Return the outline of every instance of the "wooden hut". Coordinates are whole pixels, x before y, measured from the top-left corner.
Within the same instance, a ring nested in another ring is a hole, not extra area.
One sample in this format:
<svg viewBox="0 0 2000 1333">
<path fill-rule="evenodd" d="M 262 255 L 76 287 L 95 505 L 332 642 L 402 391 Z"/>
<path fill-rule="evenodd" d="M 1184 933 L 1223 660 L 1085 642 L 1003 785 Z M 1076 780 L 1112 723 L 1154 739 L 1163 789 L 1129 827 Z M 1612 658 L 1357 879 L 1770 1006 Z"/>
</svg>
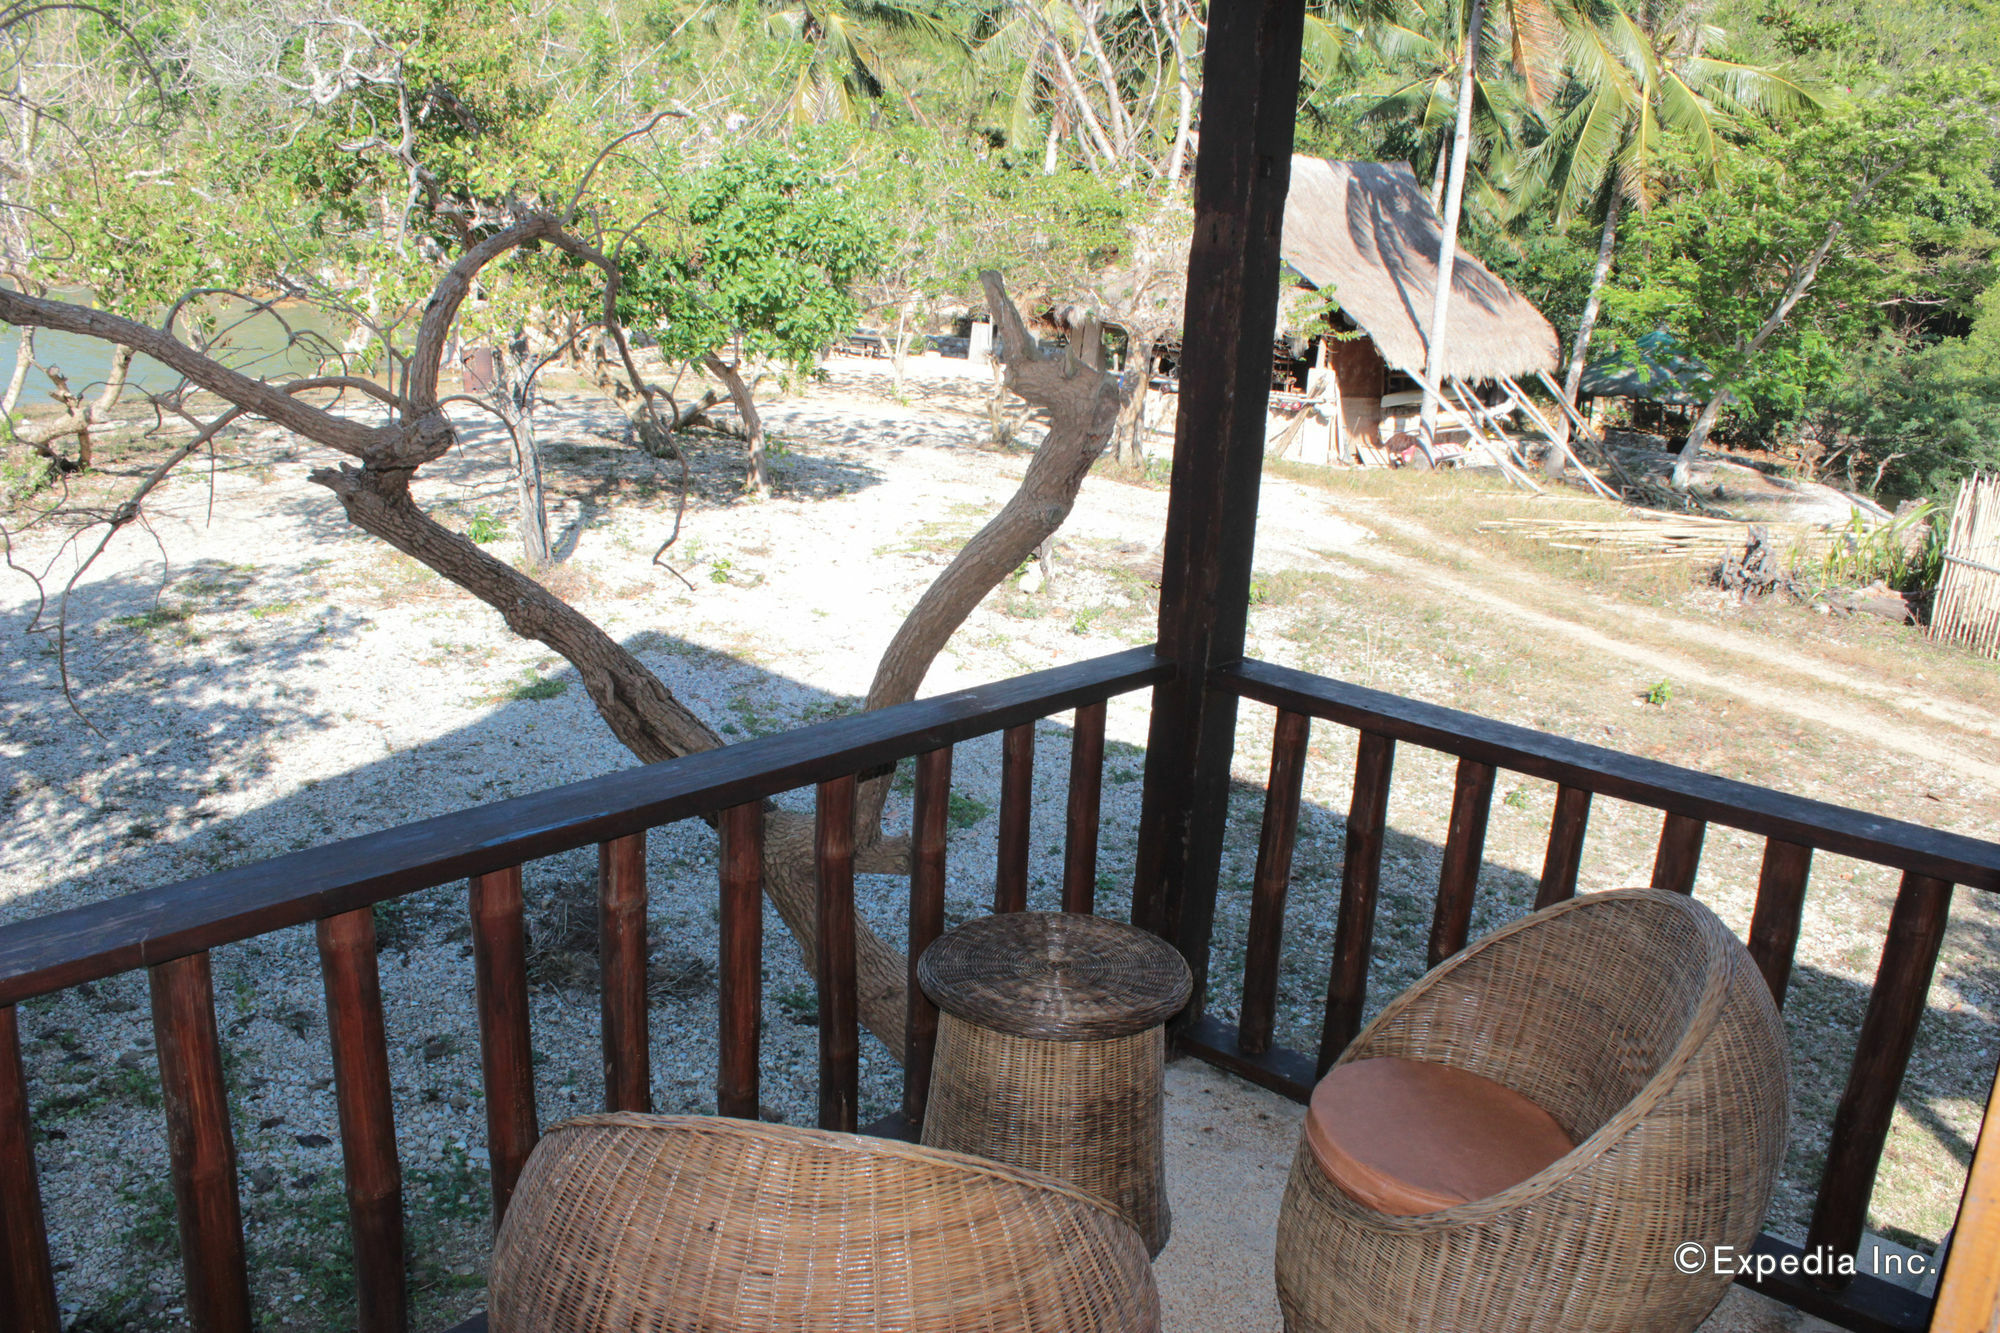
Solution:
<svg viewBox="0 0 2000 1333">
<path fill-rule="evenodd" d="M 1280 248 L 1288 276 L 1310 290 L 1332 293 L 1339 305 L 1336 324 L 1365 336 L 1321 338 L 1312 353 L 1317 373 L 1306 377 L 1305 393 L 1331 427 L 1321 447 L 1337 458 L 1364 457 L 1397 433 L 1414 432 L 1423 402 L 1418 378 L 1424 371 L 1442 235 L 1441 223 L 1407 163 L 1345 162 L 1294 154 Z M 1460 251 L 1455 260 L 1442 378 L 1477 386 L 1557 368 L 1558 340 L 1546 317 L 1475 258 Z M 1310 460 L 1320 451 L 1308 445 L 1302 454 Z M 1454 425 L 1454 411 L 1441 424 Z"/>
</svg>

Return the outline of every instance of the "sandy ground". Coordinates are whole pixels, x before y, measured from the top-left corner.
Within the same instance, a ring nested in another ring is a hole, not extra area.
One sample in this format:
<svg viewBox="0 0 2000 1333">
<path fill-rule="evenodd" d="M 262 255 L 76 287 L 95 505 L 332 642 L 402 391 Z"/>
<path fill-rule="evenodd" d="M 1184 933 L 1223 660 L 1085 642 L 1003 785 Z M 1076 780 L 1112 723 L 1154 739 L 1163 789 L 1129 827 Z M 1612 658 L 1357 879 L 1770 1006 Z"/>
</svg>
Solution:
<svg viewBox="0 0 2000 1333">
<path fill-rule="evenodd" d="M 69 682 L 88 727 L 65 706 L 53 643 L 27 580 L 1 582 L 0 924 L 628 766 L 563 663 L 421 568 L 349 530 L 289 439 L 257 432 L 171 486 L 79 585 L 69 607 Z M 1990 838 L 1999 830 L 2000 714 L 1985 676 L 1897 640 L 1853 645 L 1689 599 L 1646 607 L 1562 590 L 1471 544 L 1471 526 L 1411 518 L 1394 501 L 1267 478 L 1260 505 L 1252 654 L 1493 716 Z M 734 445 L 703 445 L 682 535 L 654 562 L 673 521 L 675 472 L 618 445 L 623 420 L 588 400 L 554 397 L 545 429 L 564 562 L 549 578 L 732 741 L 810 722 L 854 707 L 900 615 L 1019 479 L 1027 454 L 990 449 L 978 379 L 918 374 L 896 402 L 881 363 L 836 363 L 832 382 L 768 406 L 778 494 L 745 500 Z M 78 1330 L 182 1328 L 144 979 L 128 975 L 24 1006 L 23 1026 L 63 1298 Z M 257 1299 L 272 1327 L 338 1328 L 344 1296 L 338 1151 L 316 960 L 308 932 L 294 930 L 215 952 Z M 446 884 L 381 912 L 384 987 L 422 1327 L 477 1307 L 483 1285 L 485 1152 L 462 888 Z M 1166 490 L 1093 475 L 1059 541 L 1052 583 L 1036 594 L 1003 587 L 976 612 L 932 671 L 926 693 L 967 686 L 1151 641 Z M 2000 986 L 1987 945 L 2000 915 L 1963 891 L 1876 1204 L 1876 1226 L 1920 1243 L 1943 1235 L 1990 1075 Z M 1213 1295 L 1268 1292 L 1268 1231 L 1295 1127 L 1241 1084 L 1181 1072 L 1172 1099 L 1179 1181 L 1224 1181 L 1215 1144 L 1246 1150 L 1221 1207 L 1182 1202 L 1162 1285 L 1177 1328 L 1222 1328 Z M 1892 879 L 1828 857 L 1819 864 L 1791 1009 L 1800 1117 L 1776 1225 L 1796 1226 L 1879 946 Z M 652 833 L 655 1103 L 664 1111 L 713 1109 L 714 844 L 705 826 Z M 596 1003 L 572 928 L 595 866 L 586 849 L 528 867 L 542 1122 L 597 1104 Z M 1309 1047 L 1322 997 L 1353 765 L 1350 734 L 1315 729 L 1287 937 L 1279 1041 Z M 1398 756 L 1372 1003 L 1414 978 L 1450 800 L 1450 763 L 1413 750 Z M 771 1115 L 810 1119 L 815 1065 L 811 989 L 774 916 L 768 919 L 764 1099 Z M 1243 709 L 1210 1011 L 1229 1015 L 1269 750 L 1270 710 Z M 1532 899 L 1553 789 L 1509 774 L 1496 797 L 1475 930 L 1491 929 Z M 991 886 L 999 745 L 988 738 L 958 747 L 949 912 L 979 911 Z M 1099 900 L 1117 913 L 1130 880 L 1147 696 L 1114 699 L 1109 716 Z M 466 449 L 426 472 L 419 497 L 455 527 L 504 526 L 512 491 L 493 430 L 468 418 Z M 1060 880 L 1067 717 L 1040 725 L 1031 903 L 1052 906 Z M 1658 815 L 1603 801 L 1592 820 L 1585 888 L 1644 882 Z M 1714 829 L 1698 891 L 1743 930 L 1760 843 Z M 864 1044 L 863 1118 L 893 1106 L 901 1074 L 873 1041 Z M 13 560 L 57 586 L 76 556 L 35 532 L 15 540 Z M 901 940 L 902 884 L 864 878 L 861 910 L 888 939 Z M 1670 677 L 1680 690 L 1673 707 L 1641 706 L 1640 693 Z"/>
</svg>

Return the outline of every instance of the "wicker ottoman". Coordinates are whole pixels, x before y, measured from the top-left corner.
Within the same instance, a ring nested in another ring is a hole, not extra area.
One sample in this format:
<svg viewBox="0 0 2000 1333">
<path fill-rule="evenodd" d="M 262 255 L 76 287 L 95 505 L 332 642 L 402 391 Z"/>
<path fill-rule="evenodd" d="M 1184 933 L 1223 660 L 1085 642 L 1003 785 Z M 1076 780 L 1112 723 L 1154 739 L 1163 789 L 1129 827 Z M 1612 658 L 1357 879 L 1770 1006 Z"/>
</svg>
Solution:
<svg viewBox="0 0 2000 1333">
<path fill-rule="evenodd" d="M 1076 914 L 1012 913 L 974 919 L 937 940 L 918 961 L 919 984 L 941 1012 L 922 1142 L 1046 1173 L 1105 1201 L 1130 1221 L 1156 1257 L 1171 1233 L 1163 1163 L 1164 1021 L 1185 1006 L 1192 985 L 1189 970 L 1175 949 L 1148 932 L 1116 921 Z"/>
</svg>

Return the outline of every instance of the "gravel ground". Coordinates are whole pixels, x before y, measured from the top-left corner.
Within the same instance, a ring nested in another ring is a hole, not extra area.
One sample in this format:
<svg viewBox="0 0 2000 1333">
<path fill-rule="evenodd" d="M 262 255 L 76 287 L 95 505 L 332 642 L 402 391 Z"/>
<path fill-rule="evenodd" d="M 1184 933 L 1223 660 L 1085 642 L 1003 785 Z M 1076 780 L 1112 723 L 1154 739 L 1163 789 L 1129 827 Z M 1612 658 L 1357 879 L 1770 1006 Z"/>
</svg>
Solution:
<svg viewBox="0 0 2000 1333">
<path fill-rule="evenodd" d="M 85 723 L 65 707 L 50 636 L 25 632 L 35 608 L 26 582 L 2 584 L 0 923 L 627 767 L 565 664 L 417 565 L 348 530 L 289 439 L 263 432 L 235 439 L 214 472 L 177 481 L 91 572 L 70 605 L 70 676 Z M 706 446 L 684 532 L 658 567 L 650 559 L 672 522 L 674 476 L 616 444 L 622 421 L 586 399 L 554 397 L 544 431 L 568 557 L 550 580 L 732 740 L 769 733 L 851 709 L 902 612 L 1018 479 L 1026 455 L 988 450 L 978 381 L 916 378 L 896 403 L 873 366 L 839 365 L 832 384 L 770 406 L 779 493 L 761 504 L 740 497 L 731 446 Z M 1567 648 L 1428 600 L 1345 504 L 1309 487 L 1272 480 L 1264 489 L 1251 652 L 1271 659 L 1813 794 L 1825 774 L 1811 728 L 1794 720 L 1690 716 L 1632 704 L 1630 683 L 1571 671 Z M 129 974 L 24 1006 L 23 1025 L 62 1300 L 77 1329 L 183 1328 L 145 983 Z M 256 1299 L 270 1326 L 348 1327 L 339 1149 L 316 955 L 309 932 L 295 929 L 214 953 Z M 446 1324 L 481 1304 L 486 1230 L 484 1131 L 463 886 L 445 884 L 382 909 L 383 985 L 422 1327 Z M 1092 477 L 1063 536 L 1049 588 L 990 596 L 933 670 L 925 692 L 971 685 L 1151 641 L 1165 489 Z M 1965 900 L 1889 1160 L 1909 1183 L 1877 1191 L 1878 1225 L 1919 1242 L 1942 1234 L 1983 1097 L 1999 986 L 1983 953 L 1992 910 Z M 713 1109 L 715 843 L 698 822 L 651 833 L 654 1101 L 666 1112 Z M 1815 895 L 1792 1019 L 1801 1068 L 1801 1134 L 1780 1216 L 1795 1226 L 1862 1003 L 1890 886 L 1880 874 L 1825 857 L 1814 882 L 1852 890 Z M 588 849 L 528 866 L 538 1096 L 544 1124 L 599 1103 L 597 1013 L 587 944 L 570 931 L 596 869 Z M 1322 726 L 1314 736 L 1287 942 L 1279 1041 L 1311 1049 L 1329 953 L 1353 752 L 1347 732 Z M 1399 755 L 1373 993 L 1377 1005 L 1418 973 L 1452 778 L 1442 756 Z M 763 1097 L 772 1116 L 810 1121 L 816 1064 L 810 982 L 769 912 Z M 1217 936 L 1215 1011 L 1232 1015 L 1272 715 L 1244 708 Z M 1901 814 L 1946 824 L 1993 836 L 1992 795 L 1945 768 L 1857 748 L 1843 755 L 1845 796 Z M 1502 775 L 1474 933 L 1502 923 L 1531 900 L 1553 793 L 1545 784 Z M 995 736 L 958 747 L 948 911 L 979 911 L 992 875 L 999 745 Z M 1109 714 L 1100 882 L 1107 911 L 1122 911 L 1130 874 L 1148 699 L 1114 699 Z M 473 422 L 466 447 L 418 485 L 425 504 L 475 532 L 509 512 L 511 490 L 496 437 Z M 1067 717 L 1040 725 L 1030 905 L 1053 907 L 1059 890 Z M 1584 888 L 1645 881 L 1658 816 L 1602 801 L 1593 820 Z M 1713 830 L 1700 890 L 1739 930 L 1746 927 L 1758 845 Z M 860 909 L 888 940 L 901 941 L 904 883 L 863 876 Z M 864 1038 L 862 1119 L 892 1109 L 900 1070 Z M 75 557 L 31 536 L 14 558 L 61 572 Z"/>
</svg>

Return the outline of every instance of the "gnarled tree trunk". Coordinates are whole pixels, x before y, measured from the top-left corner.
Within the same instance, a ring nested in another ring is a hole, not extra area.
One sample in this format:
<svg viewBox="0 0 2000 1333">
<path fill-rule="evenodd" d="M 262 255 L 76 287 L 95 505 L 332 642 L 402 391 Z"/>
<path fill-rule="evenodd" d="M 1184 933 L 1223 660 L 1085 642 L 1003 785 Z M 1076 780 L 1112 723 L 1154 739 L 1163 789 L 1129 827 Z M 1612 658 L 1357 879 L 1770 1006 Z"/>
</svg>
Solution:
<svg viewBox="0 0 2000 1333">
<path fill-rule="evenodd" d="M 615 285 L 615 266 L 551 215 L 536 214 L 478 243 L 441 279 L 425 311 L 399 396 L 369 381 L 331 374 L 276 384 L 250 378 L 190 348 L 159 329 L 97 310 L 0 288 L 0 320 L 103 339 L 146 354 L 233 405 L 210 429 L 244 414 L 259 416 L 353 460 L 308 474 L 335 495 L 351 523 L 424 564 L 493 608 L 515 634 L 545 644 L 573 665 L 598 712 L 618 740 L 642 762 L 657 762 L 718 747 L 722 739 L 628 650 L 540 583 L 428 517 L 409 494 L 415 471 L 448 451 L 457 437 L 437 395 L 439 366 L 459 307 L 481 267 L 520 244 L 543 241 L 597 267 Z M 1066 357 L 1043 359 L 995 273 L 981 275 L 997 322 L 1008 383 L 1031 402 L 1049 409 L 1055 423 L 1014 495 L 919 599 L 881 659 L 867 705 L 877 707 L 912 699 L 939 651 L 972 609 L 1062 523 L 1093 461 L 1109 439 L 1122 401 L 1116 380 Z M 811 817 L 773 810 L 766 819 L 766 891 L 812 965 L 817 892 Z M 898 1059 L 903 1049 L 905 958 L 857 921 L 859 1016 Z M 879 832 L 888 778 L 864 783 L 857 811 L 856 869 L 867 874 L 905 870 L 906 845 Z M 388 423 L 373 426 L 317 407 L 298 396 L 315 389 L 365 393 L 392 408 Z M 616 329 L 628 373 L 635 373 Z"/>
<path fill-rule="evenodd" d="M 760 496 L 769 495 L 769 482 L 765 456 L 765 436 L 761 418 L 756 410 L 749 387 L 744 381 L 736 364 L 723 362 L 713 351 L 703 356 L 703 366 L 722 381 L 740 416 L 749 448 L 747 487 Z"/>
</svg>

